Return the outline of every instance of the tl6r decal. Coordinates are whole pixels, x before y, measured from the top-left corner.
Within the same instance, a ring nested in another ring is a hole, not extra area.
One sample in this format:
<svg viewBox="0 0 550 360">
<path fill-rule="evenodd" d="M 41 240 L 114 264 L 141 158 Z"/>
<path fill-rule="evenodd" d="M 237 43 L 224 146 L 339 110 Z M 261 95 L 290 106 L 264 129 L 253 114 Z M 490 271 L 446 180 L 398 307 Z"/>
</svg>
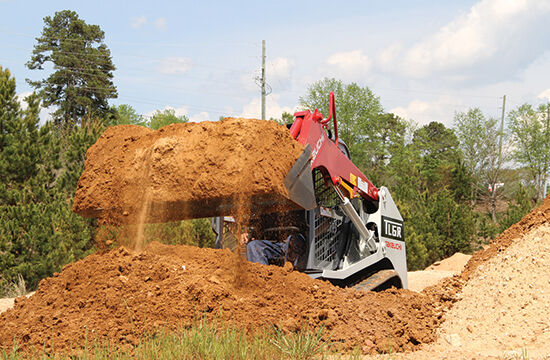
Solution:
<svg viewBox="0 0 550 360">
<path fill-rule="evenodd" d="M 404 241 L 403 221 L 383 216 L 382 215 L 382 236 L 388 238 L 397 240 Z"/>
</svg>

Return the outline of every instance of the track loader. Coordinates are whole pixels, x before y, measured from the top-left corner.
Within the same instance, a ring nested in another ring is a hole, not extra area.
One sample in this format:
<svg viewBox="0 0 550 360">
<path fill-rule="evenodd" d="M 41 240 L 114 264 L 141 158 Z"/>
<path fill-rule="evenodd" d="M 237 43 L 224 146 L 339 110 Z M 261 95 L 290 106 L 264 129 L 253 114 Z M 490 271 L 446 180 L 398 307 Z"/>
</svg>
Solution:
<svg viewBox="0 0 550 360">
<path fill-rule="evenodd" d="M 304 220 L 299 226 L 278 223 L 276 227 L 264 229 L 263 238 L 268 239 L 275 232 L 300 232 L 305 238 L 306 247 L 295 262 L 294 267 L 312 277 L 327 280 L 338 286 L 369 290 L 378 290 L 390 287 L 407 288 L 406 246 L 404 240 L 403 220 L 387 188 L 376 188 L 352 162 L 346 145 L 338 136 L 338 132 L 334 96 L 331 91 L 329 101 L 329 115 L 326 119 L 317 110 L 296 112 L 294 122 L 288 126 L 291 136 L 306 148 L 286 177 L 284 183 L 290 196 L 281 203 L 279 209 L 301 209 Z M 232 216 L 216 217 L 212 225 L 217 235 L 216 247 L 235 247 L 238 236 L 233 229 L 235 220 Z M 267 197 L 253 203 L 251 208 L 256 210 L 277 208 Z M 333 131 L 327 129 L 332 120 Z"/>
<path fill-rule="evenodd" d="M 85 166 L 75 192 L 73 210 L 84 217 L 98 217 L 103 224 L 137 224 L 136 242 L 142 240 L 143 224 L 175 221 L 197 218 L 214 218 L 214 229 L 217 235 L 217 246 L 234 248 L 243 227 L 258 224 L 256 239 L 283 241 L 284 258 L 278 260 L 283 265 L 287 259 L 298 269 L 313 277 L 327 280 L 337 285 L 367 289 L 379 289 L 391 286 L 407 288 L 407 276 L 403 220 L 387 188 L 376 188 L 352 162 L 346 144 L 339 138 L 334 96 L 331 92 L 329 99 L 329 113 L 326 119 L 318 110 L 297 112 L 293 123 L 286 129 L 261 120 L 227 118 L 217 122 L 172 124 L 155 131 L 147 128 L 133 125 L 121 125 L 108 129 L 88 151 Z M 299 238 L 298 244 L 292 243 L 291 238 Z"/>
</svg>

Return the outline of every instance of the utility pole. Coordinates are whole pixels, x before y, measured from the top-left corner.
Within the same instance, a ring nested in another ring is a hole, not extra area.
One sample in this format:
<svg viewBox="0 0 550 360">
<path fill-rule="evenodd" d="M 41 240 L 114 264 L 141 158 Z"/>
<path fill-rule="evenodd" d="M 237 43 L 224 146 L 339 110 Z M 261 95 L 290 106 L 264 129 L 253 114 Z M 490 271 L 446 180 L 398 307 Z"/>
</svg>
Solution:
<svg viewBox="0 0 550 360">
<path fill-rule="evenodd" d="M 505 111 L 506 95 L 503 95 L 503 100 L 502 111 L 500 129 L 499 148 L 499 164 L 501 164 L 502 145 L 503 131 L 504 125 Z"/>
<path fill-rule="evenodd" d="M 266 84 L 265 68 L 266 50 L 266 41 L 262 39 L 262 60 L 261 81 L 261 119 L 265 121 L 266 115 L 265 101 L 266 99 L 266 88 L 265 84 Z"/>
<path fill-rule="evenodd" d="M 502 113 L 501 117 L 500 132 L 499 142 L 498 157 L 496 172 L 494 179 L 500 179 L 500 169 L 502 165 L 502 147 L 504 124 L 506 95 L 504 95 L 503 98 Z M 491 200 L 491 204 L 492 220 L 495 225 L 497 221 L 496 212 L 497 188 L 496 183 L 498 182 L 494 180 L 492 185 Z"/>
</svg>

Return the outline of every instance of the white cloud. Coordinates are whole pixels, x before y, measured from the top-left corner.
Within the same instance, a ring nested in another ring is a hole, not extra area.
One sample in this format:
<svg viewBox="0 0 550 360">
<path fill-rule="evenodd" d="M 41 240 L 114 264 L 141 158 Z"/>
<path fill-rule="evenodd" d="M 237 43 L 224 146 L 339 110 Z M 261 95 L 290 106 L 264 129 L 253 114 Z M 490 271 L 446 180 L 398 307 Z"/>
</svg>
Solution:
<svg viewBox="0 0 550 360">
<path fill-rule="evenodd" d="M 439 98 L 433 101 L 424 101 L 416 99 L 417 100 L 410 101 L 406 107 L 400 106 L 389 110 L 390 113 L 394 113 L 402 118 L 413 121 L 422 126 L 434 121 L 440 122 L 448 127 L 452 127 L 452 120 L 454 117 L 454 111 L 463 105 L 457 103 L 455 99 L 448 96 L 440 96 Z"/>
<path fill-rule="evenodd" d="M 210 120 L 210 116 L 208 112 L 201 112 L 190 116 L 189 119 L 192 122 L 199 122 L 206 121 Z"/>
<path fill-rule="evenodd" d="M 259 72 L 255 73 L 244 74 L 240 76 L 240 80 L 244 90 L 249 92 L 259 90 L 259 87 L 258 82 L 256 79 L 260 77 Z"/>
<path fill-rule="evenodd" d="M 540 99 L 545 99 L 550 101 L 550 88 L 547 89 L 539 94 L 537 97 Z"/>
<path fill-rule="evenodd" d="M 55 111 L 57 107 L 51 106 L 47 108 L 41 106 L 40 108 L 39 117 L 39 124 L 42 125 L 49 121 L 53 119 L 52 115 Z M 17 99 L 20 105 L 22 110 L 26 110 L 28 107 L 28 103 L 24 99 L 33 93 L 29 91 L 30 92 L 25 92 L 17 95 Z"/>
<path fill-rule="evenodd" d="M 24 99 L 33 93 L 30 91 L 29 92 L 25 92 L 17 95 L 17 100 L 19 103 L 21 107 L 21 109 L 26 110 L 28 106 L 27 102 Z"/>
<path fill-rule="evenodd" d="M 168 57 L 161 60 L 161 64 L 158 68 L 158 71 L 163 74 L 181 74 L 185 73 L 191 69 L 193 64 L 191 58 L 181 57 Z"/>
<path fill-rule="evenodd" d="M 162 17 L 161 18 L 157 18 L 155 21 L 155 26 L 156 28 L 164 31 L 166 30 L 167 22 L 166 18 Z"/>
<path fill-rule="evenodd" d="M 54 120 L 52 115 L 56 110 L 56 108 L 54 107 L 49 107 L 47 108 L 41 107 L 39 115 L 40 120 L 39 123 L 41 125 L 45 124 L 48 121 Z"/>
<path fill-rule="evenodd" d="M 341 69 L 345 71 L 353 71 L 359 69 L 369 69 L 371 65 L 371 62 L 367 55 L 364 55 L 361 50 L 352 50 L 354 51 L 336 53 L 330 56 L 327 60 L 327 64 L 334 66 Z"/>
<path fill-rule="evenodd" d="M 188 107 L 185 106 L 181 107 L 175 108 L 171 106 L 165 106 L 164 108 L 160 110 L 156 110 L 149 112 L 145 114 L 144 113 L 145 117 L 150 117 L 154 115 L 157 111 L 163 112 L 166 110 L 173 110 L 175 115 L 179 117 L 184 115 L 187 116 L 189 111 Z"/>
<path fill-rule="evenodd" d="M 173 110 L 175 115 L 179 117 L 182 116 L 187 116 L 191 122 L 199 122 L 206 121 L 210 120 L 210 116 L 208 112 L 200 112 L 189 116 L 189 107 L 185 106 L 175 108 L 171 106 L 167 105 L 163 109 L 159 110 L 155 110 L 144 114 L 145 117 L 149 118 L 153 116 L 157 111 L 163 112 L 167 110 Z"/>
<path fill-rule="evenodd" d="M 378 58 L 382 68 L 391 68 L 408 76 L 422 78 L 435 73 L 467 68 L 484 63 L 489 63 L 489 67 L 498 67 L 504 64 L 522 59 L 532 60 L 538 53 L 526 54 L 525 47 L 536 53 L 537 41 L 535 36 L 542 36 L 538 28 L 532 24 L 543 22 L 550 9 L 550 2 L 534 0 L 482 0 L 471 7 L 468 13 L 460 15 L 433 35 L 414 45 L 406 51 L 401 51 L 393 45 L 382 51 Z"/>
<path fill-rule="evenodd" d="M 147 23 L 147 19 L 145 16 L 142 16 L 138 17 L 133 17 L 131 20 L 131 26 L 136 29 L 138 29 L 140 28 Z"/>
<path fill-rule="evenodd" d="M 266 65 L 266 77 L 274 81 L 285 80 L 289 79 L 292 70 L 294 66 L 294 60 L 287 58 L 279 57 L 269 61 Z"/>
<path fill-rule="evenodd" d="M 280 118 L 283 112 L 288 112 L 292 114 L 296 109 L 296 107 L 292 108 L 287 106 L 282 106 L 278 104 L 281 95 L 273 93 L 266 97 L 266 119 L 275 118 Z M 247 104 L 243 106 L 243 112 L 238 116 L 246 118 L 261 118 L 261 98 L 258 97 L 253 99 Z"/>
<path fill-rule="evenodd" d="M 335 53 L 329 56 L 326 61 L 326 64 L 321 71 L 342 79 L 346 81 L 356 81 L 360 78 L 363 78 L 368 75 L 372 65 L 371 59 L 360 50 L 354 50 L 352 51 Z"/>
<path fill-rule="evenodd" d="M 381 51 L 376 57 L 376 62 L 379 67 L 386 71 L 394 71 L 396 64 L 400 59 L 400 55 L 403 51 L 403 45 L 400 43 L 393 43 Z"/>
</svg>

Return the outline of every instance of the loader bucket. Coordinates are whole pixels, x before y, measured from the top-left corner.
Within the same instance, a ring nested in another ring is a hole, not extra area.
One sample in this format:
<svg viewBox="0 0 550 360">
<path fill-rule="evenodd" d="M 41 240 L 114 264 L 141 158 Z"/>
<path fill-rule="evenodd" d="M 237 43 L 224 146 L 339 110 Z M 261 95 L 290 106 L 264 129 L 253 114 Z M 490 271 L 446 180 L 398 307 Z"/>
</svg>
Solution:
<svg viewBox="0 0 550 360">
<path fill-rule="evenodd" d="M 289 193 L 289 200 L 296 204 L 302 208 L 308 210 L 312 209 L 316 206 L 316 202 L 311 171 L 311 147 L 308 143 L 303 152 L 286 176 L 284 180 L 284 184 Z"/>
</svg>

